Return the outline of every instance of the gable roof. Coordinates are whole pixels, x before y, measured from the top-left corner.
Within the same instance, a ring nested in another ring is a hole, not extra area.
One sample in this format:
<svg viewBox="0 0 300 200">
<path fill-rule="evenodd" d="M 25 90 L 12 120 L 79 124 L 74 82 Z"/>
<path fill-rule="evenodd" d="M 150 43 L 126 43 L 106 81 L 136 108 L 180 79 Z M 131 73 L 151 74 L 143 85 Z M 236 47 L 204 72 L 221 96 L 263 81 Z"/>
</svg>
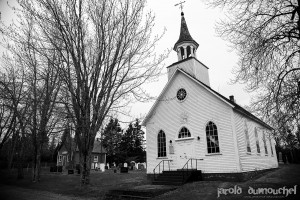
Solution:
<svg viewBox="0 0 300 200">
<path fill-rule="evenodd" d="M 263 126 L 271 130 L 273 129 L 273 128 L 255 116 L 245 109 L 240 106 L 234 102 L 230 100 L 214 90 L 209 86 L 202 82 L 183 70 L 184 69 L 177 68 L 175 72 L 171 77 L 165 86 L 163 90 L 160 94 L 158 98 L 155 102 L 146 116 L 142 123 L 142 126 L 145 126 L 152 113 L 155 109 L 159 102 L 159 100 L 165 92 L 166 90 L 169 86 L 171 82 L 174 78 L 176 73 L 181 73 L 185 75 L 189 78 L 195 82 L 199 85 L 200 85 L 204 88 L 209 92 L 225 103 L 233 108 L 233 110 L 249 118 Z"/>
<path fill-rule="evenodd" d="M 106 149 L 102 146 L 101 141 L 100 141 L 96 139 L 94 142 L 92 153 L 107 153 Z M 78 146 L 76 147 L 76 151 L 79 151 Z"/>
<path fill-rule="evenodd" d="M 100 141 L 96 139 L 94 142 L 94 144 L 93 148 L 92 153 L 107 153 L 106 149 L 102 146 L 101 141 Z M 62 143 L 58 144 L 57 151 L 59 151 L 65 146 L 65 142 L 60 142 Z M 71 138 L 72 142 L 73 147 L 74 146 L 76 145 L 75 142 L 74 138 Z M 79 151 L 78 146 L 76 146 L 76 151 Z"/>
<path fill-rule="evenodd" d="M 102 146 L 101 141 L 97 140 L 96 141 L 95 139 L 93 148 L 92 153 L 107 153 L 105 148 Z"/>
</svg>

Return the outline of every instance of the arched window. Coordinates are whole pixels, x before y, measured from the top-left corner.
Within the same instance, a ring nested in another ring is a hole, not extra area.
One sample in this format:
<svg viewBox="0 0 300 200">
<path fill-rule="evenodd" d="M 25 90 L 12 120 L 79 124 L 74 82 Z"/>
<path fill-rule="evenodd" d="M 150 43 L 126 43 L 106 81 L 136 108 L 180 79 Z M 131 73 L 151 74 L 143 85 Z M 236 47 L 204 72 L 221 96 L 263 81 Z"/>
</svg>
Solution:
<svg viewBox="0 0 300 200">
<path fill-rule="evenodd" d="M 265 152 L 265 156 L 266 154 L 267 156 L 268 152 L 266 141 L 265 132 L 263 132 L 263 140 Z"/>
<path fill-rule="evenodd" d="M 158 157 L 166 157 L 166 138 L 165 133 L 161 130 L 160 130 L 157 137 L 158 151 Z"/>
<path fill-rule="evenodd" d="M 182 47 L 180 47 L 181 58 L 184 59 L 185 59 L 184 48 Z"/>
<path fill-rule="evenodd" d="M 254 129 L 255 133 L 256 145 L 257 149 L 257 153 L 261 154 L 260 153 L 260 148 L 258 136 L 257 128 L 255 126 L 255 131 Z"/>
<path fill-rule="evenodd" d="M 187 46 L 187 57 L 191 57 L 191 47 L 189 46 Z"/>
<path fill-rule="evenodd" d="M 273 150 L 271 138 L 270 136 L 269 140 L 270 144 L 271 153 L 272 157 L 274 155 Z"/>
<path fill-rule="evenodd" d="M 207 145 L 208 153 L 219 153 L 220 151 L 218 139 L 218 134 L 217 127 L 214 123 L 210 121 L 207 125 L 206 128 Z"/>
<path fill-rule="evenodd" d="M 182 127 L 178 135 L 178 138 L 184 138 L 191 137 L 191 133 L 190 132 L 186 127 Z"/>
<path fill-rule="evenodd" d="M 251 153 L 250 140 L 248 130 L 247 123 L 246 120 L 244 124 L 246 125 L 244 125 L 245 127 L 244 126 L 245 130 L 243 131 L 245 131 L 245 135 L 246 143 L 247 152 Z"/>
</svg>

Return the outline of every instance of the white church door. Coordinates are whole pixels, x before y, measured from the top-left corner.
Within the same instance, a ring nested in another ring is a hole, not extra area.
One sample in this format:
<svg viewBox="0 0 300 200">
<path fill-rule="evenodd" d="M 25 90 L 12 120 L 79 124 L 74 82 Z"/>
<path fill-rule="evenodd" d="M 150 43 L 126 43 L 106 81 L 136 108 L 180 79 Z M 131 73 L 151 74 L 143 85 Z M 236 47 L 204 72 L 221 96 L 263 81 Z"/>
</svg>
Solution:
<svg viewBox="0 0 300 200">
<path fill-rule="evenodd" d="M 193 140 L 185 140 L 181 141 L 177 141 L 177 160 L 177 169 L 182 169 L 186 163 L 189 159 L 194 157 L 194 145 Z"/>
</svg>

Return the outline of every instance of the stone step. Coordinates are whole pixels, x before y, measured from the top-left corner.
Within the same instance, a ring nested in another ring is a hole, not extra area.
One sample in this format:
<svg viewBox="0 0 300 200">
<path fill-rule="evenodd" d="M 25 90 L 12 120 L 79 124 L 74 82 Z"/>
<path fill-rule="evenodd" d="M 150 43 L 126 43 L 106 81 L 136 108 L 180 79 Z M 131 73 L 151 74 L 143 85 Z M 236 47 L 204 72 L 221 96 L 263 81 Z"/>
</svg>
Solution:
<svg viewBox="0 0 300 200">
<path fill-rule="evenodd" d="M 199 171 L 191 169 L 189 170 L 184 170 L 178 169 L 180 170 L 172 171 L 163 171 L 163 172 L 154 178 L 153 184 L 158 185 L 181 185 L 189 181 L 201 180 L 201 172 L 202 171 L 198 170 Z M 199 175 L 200 173 L 200 177 Z"/>
</svg>

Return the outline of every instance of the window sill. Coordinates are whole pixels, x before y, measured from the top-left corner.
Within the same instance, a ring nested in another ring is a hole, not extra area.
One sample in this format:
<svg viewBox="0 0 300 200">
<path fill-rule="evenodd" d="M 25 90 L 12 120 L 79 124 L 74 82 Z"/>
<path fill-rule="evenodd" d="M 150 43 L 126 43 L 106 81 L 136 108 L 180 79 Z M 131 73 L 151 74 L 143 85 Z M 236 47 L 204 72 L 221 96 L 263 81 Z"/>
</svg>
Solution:
<svg viewBox="0 0 300 200">
<path fill-rule="evenodd" d="M 259 153 L 256 154 L 259 156 L 261 156 L 261 154 Z"/>
<path fill-rule="evenodd" d="M 246 152 L 247 155 L 252 155 L 252 153 L 250 152 Z"/>
<path fill-rule="evenodd" d="M 268 154 L 264 155 L 267 156 L 268 156 Z"/>
<path fill-rule="evenodd" d="M 220 153 L 211 153 L 209 154 L 204 155 L 206 156 L 210 156 L 223 155 Z"/>
<path fill-rule="evenodd" d="M 168 159 L 168 157 L 158 157 L 155 159 L 162 159 L 160 160 L 167 159 Z"/>
<path fill-rule="evenodd" d="M 196 138 L 190 137 L 186 138 L 175 139 L 176 142 L 188 140 L 194 140 Z"/>
</svg>

